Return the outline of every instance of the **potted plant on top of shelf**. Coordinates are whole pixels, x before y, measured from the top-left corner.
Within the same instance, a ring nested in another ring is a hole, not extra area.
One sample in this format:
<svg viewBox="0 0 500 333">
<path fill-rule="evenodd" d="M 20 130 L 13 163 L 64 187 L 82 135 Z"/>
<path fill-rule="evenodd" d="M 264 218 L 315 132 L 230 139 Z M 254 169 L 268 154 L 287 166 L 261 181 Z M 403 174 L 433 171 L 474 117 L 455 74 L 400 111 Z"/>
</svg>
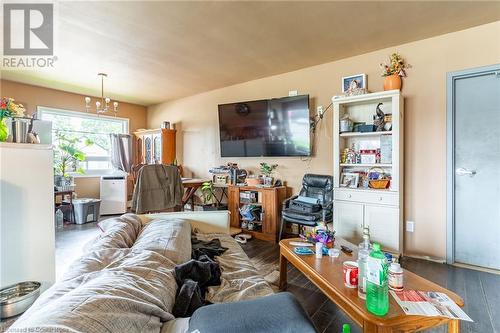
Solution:
<svg viewBox="0 0 500 333">
<path fill-rule="evenodd" d="M 273 164 L 271 165 L 267 163 L 261 161 L 260 166 L 260 170 L 263 176 L 263 182 L 265 186 L 267 186 L 271 187 L 273 184 L 273 177 L 271 176 L 274 171 L 278 166 L 277 164 Z"/>
<path fill-rule="evenodd" d="M 203 209 L 204 211 L 223 210 L 227 210 L 227 206 L 222 204 L 221 200 L 218 199 L 215 194 L 215 190 L 214 185 L 212 181 L 210 181 L 202 184 L 201 188 L 203 201 L 204 202 Z"/>
<path fill-rule="evenodd" d="M 402 85 L 402 77 L 406 77 L 406 70 L 412 67 L 398 53 L 394 53 L 390 55 L 390 60 L 389 64 L 381 63 L 380 66 L 383 69 L 382 76 L 385 77 L 384 82 L 384 90 L 400 90 Z"/>
<path fill-rule="evenodd" d="M 55 185 L 63 190 L 67 187 L 72 186 L 73 182 L 73 178 L 68 173 L 71 167 L 75 165 L 78 162 L 86 161 L 86 156 L 82 149 L 93 144 L 92 140 L 85 138 L 82 143 L 80 138 L 67 136 L 60 132 L 57 132 L 57 144 L 54 148 L 54 163 Z M 82 174 L 86 173 L 82 168 L 75 168 L 75 172 Z"/>
</svg>

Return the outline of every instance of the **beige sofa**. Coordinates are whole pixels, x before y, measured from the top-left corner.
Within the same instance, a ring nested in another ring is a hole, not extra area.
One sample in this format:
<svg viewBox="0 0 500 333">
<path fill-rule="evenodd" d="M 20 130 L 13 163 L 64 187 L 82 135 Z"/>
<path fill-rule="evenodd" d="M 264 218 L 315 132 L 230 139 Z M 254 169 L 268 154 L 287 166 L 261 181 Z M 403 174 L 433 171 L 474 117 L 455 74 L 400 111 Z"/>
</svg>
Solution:
<svg viewBox="0 0 500 333">
<path fill-rule="evenodd" d="M 131 214 L 103 221 L 99 224 L 103 232 L 87 246 L 84 254 L 79 260 L 75 261 L 60 281 L 41 295 L 32 307 L 11 326 L 12 332 L 28 331 L 89 332 L 164 332 L 171 328 L 174 318 L 171 313 L 175 298 L 177 287 L 173 273 L 175 265 L 189 260 L 191 251 L 191 231 L 196 232 L 199 239 L 209 240 L 215 238 L 220 239 L 222 246 L 229 248 L 222 256 L 217 257 L 222 273 L 220 286 L 210 287 L 205 298 L 214 303 L 231 302 L 257 298 L 274 293 L 270 285 L 259 275 L 240 246 L 228 235 L 229 227 L 229 213 L 225 211 L 187 212 L 156 214 L 138 216 Z"/>
</svg>

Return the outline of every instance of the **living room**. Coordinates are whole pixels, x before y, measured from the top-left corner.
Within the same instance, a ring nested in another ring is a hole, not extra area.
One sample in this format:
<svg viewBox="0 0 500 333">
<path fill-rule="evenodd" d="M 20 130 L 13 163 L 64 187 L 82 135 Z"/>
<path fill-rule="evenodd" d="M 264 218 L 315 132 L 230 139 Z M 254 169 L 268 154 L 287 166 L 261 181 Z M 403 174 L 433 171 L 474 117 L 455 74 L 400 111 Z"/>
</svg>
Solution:
<svg viewBox="0 0 500 333">
<path fill-rule="evenodd" d="M 2 331 L 64 327 L 63 331 L 124 331 L 179 332 L 270 331 L 336 332 L 343 331 L 440 331 L 499 332 L 499 227 L 498 121 L 500 57 L 500 3 L 494 2 L 105 2 L 46 2 L 47 7 L 16 3 L 4 3 L 4 49 L 1 73 L 1 148 Z M 207 260 L 222 273 L 218 286 L 201 286 L 201 304 L 180 311 L 184 287 L 175 276 L 187 263 L 198 262 L 199 247 L 221 252 Z M 380 297 L 387 301 L 386 314 L 376 314 L 365 299 L 362 244 L 368 244 L 368 261 L 377 242 L 387 256 L 384 262 L 387 278 Z M 453 316 L 405 312 L 403 302 L 391 284 L 402 268 L 404 290 L 434 292 L 451 298 Z M 82 302 L 77 293 L 93 299 L 115 282 L 105 279 L 111 270 L 119 276 L 121 292 L 147 296 L 137 308 L 114 297 L 76 308 L 70 305 Z M 128 275 L 128 268 L 143 266 L 152 271 L 163 288 L 142 289 L 134 283 L 144 278 L 138 270 Z M 14 315 L 7 309 L 27 295 L 33 298 L 27 307 Z M 226 325 L 202 322 L 215 313 L 227 313 Z M 268 315 L 258 310 L 283 306 L 270 316 L 281 325 L 264 326 Z M 38 286 L 22 295 L 22 283 L 35 281 Z M 34 50 L 22 45 L 17 38 L 37 41 Z M 112 321 L 128 321 L 135 316 L 140 319 L 126 327 Z M 355 270 L 355 287 L 345 276 Z M 111 305 L 110 316 L 98 314 Z M 39 52 L 49 44 L 50 53 Z M 219 240 L 210 244 L 214 232 Z"/>
</svg>

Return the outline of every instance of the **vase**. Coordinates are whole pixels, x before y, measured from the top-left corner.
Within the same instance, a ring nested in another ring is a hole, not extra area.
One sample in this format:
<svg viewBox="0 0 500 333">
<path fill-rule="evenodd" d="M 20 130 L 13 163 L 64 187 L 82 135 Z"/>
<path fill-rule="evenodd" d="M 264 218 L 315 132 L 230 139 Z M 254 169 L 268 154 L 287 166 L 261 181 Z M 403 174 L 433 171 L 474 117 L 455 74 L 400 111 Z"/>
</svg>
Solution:
<svg viewBox="0 0 500 333">
<path fill-rule="evenodd" d="M 274 178 L 270 176 L 265 176 L 264 179 L 264 185 L 267 187 L 271 187 L 273 186 L 273 182 Z"/>
<path fill-rule="evenodd" d="M 0 142 L 4 142 L 7 140 L 9 133 L 8 128 L 5 122 L 5 119 L 2 119 L 0 122 Z"/>
<path fill-rule="evenodd" d="M 402 85 L 402 81 L 400 76 L 397 74 L 393 74 L 389 76 L 387 76 L 385 77 L 384 82 L 384 89 L 385 91 L 390 90 L 400 90 Z"/>
</svg>

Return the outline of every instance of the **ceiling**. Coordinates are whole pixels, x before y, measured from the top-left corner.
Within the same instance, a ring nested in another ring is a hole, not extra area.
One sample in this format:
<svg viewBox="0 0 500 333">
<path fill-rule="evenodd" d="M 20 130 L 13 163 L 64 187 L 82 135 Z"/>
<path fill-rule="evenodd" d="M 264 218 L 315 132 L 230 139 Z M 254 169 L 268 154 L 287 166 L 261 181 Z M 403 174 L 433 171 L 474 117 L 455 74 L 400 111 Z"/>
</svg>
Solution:
<svg viewBox="0 0 500 333">
<path fill-rule="evenodd" d="M 145 105 L 149 105 L 230 85 L 323 63 L 399 44 L 500 20 L 500 2 L 373 2 L 316 2 L 312 1 L 292 2 L 132 2 L 119 1 L 101 2 L 55 2 L 55 54 L 58 58 L 53 69 L 21 71 L 1 71 L 1 78 L 89 95 L 100 95 L 97 72 L 106 72 L 110 76 L 105 83 L 105 91 L 111 98 Z"/>
</svg>

